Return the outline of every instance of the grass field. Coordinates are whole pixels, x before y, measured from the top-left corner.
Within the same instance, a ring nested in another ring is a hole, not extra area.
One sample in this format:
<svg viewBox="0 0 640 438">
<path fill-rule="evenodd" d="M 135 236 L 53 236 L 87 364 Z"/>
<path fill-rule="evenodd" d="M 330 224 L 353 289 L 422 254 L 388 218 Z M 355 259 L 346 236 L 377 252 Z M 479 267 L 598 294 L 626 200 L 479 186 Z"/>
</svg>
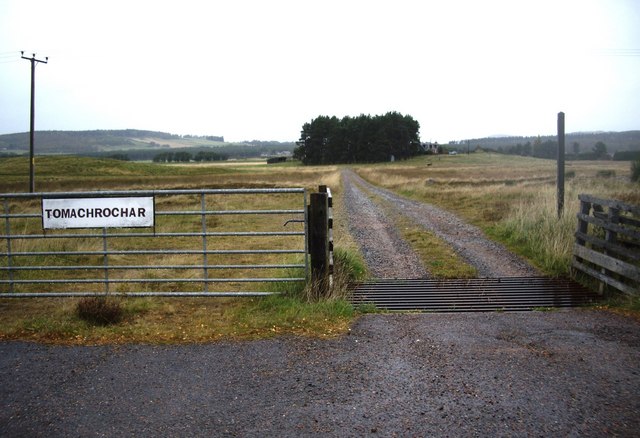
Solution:
<svg viewBox="0 0 640 438">
<path fill-rule="evenodd" d="M 564 275 L 568 268 L 577 208 L 577 194 L 586 193 L 640 204 L 640 189 L 629 181 L 630 165 L 626 162 L 567 162 L 566 214 L 558 221 L 555 210 L 555 163 L 551 161 L 483 153 L 465 156 L 422 157 L 404 162 L 354 167 L 360 175 L 372 182 L 414 199 L 435 204 L 452 211 L 484 229 L 488 234 L 505 243 L 551 275 Z M 345 332 L 357 312 L 338 297 L 326 302 L 310 302 L 299 293 L 262 299 L 142 299 L 123 299 L 124 321 L 114 326 L 96 327 L 78 318 L 74 311 L 77 299 L 58 299 L 0 300 L 0 339 L 29 339 L 48 342 L 75 343 L 132 342 L 205 342 L 228 338 L 245 339 L 288 333 L 315 336 L 331 336 Z M 277 165 L 250 162 L 175 165 L 125 162 L 61 156 L 38 158 L 36 162 L 36 192 L 57 191 L 264 187 L 303 187 L 315 191 L 320 183 L 328 185 L 334 194 L 335 244 L 339 251 L 341 264 L 339 268 L 345 277 L 365 275 L 357 246 L 349 234 L 343 215 L 339 166 L 304 167 L 289 163 Z M 28 162 L 26 158 L 0 159 L 0 193 L 24 192 L 28 186 Z M 419 251 L 427 251 L 436 244 L 430 238 L 407 226 L 405 236 Z M 242 202 L 247 206 L 259 201 L 251 199 Z"/>
</svg>

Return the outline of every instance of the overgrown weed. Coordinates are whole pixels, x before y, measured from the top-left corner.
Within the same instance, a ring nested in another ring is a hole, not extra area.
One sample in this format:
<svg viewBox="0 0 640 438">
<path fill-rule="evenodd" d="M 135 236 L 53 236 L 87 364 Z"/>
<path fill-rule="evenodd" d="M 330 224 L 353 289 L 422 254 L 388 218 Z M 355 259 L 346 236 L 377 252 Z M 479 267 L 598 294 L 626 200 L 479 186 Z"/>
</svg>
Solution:
<svg viewBox="0 0 640 438">
<path fill-rule="evenodd" d="M 82 297 L 76 305 L 76 314 L 81 319 L 95 325 L 105 325 L 117 324 L 122 320 L 124 313 L 121 303 L 117 300 L 106 296 Z"/>
</svg>

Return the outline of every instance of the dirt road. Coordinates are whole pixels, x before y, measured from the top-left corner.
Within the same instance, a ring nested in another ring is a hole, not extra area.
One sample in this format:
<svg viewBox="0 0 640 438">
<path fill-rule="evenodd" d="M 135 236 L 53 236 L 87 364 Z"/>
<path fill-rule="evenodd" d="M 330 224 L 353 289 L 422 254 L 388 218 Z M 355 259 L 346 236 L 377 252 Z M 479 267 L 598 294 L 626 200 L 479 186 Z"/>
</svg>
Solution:
<svg viewBox="0 0 640 438">
<path fill-rule="evenodd" d="M 389 191 L 369 184 L 351 170 L 344 170 L 342 175 L 345 194 L 345 208 L 347 208 L 352 232 L 361 246 L 364 257 L 374 277 L 383 278 L 422 278 L 421 265 L 416 256 L 412 255 L 407 243 L 401 239 L 392 220 L 383 210 L 367 193 L 373 194 L 392 206 L 395 213 L 406 217 L 416 224 L 431 232 L 451 246 L 458 255 L 470 265 L 476 268 L 479 277 L 523 277 L 541 275 L 535 269 L 500 245 L 486 238 L 479 228 L 466 223 L 456 216 L 434 206 L 421 203 L 401 197 Z M 398 272 L 390 271 L 395 266 Z"/>
</svg>

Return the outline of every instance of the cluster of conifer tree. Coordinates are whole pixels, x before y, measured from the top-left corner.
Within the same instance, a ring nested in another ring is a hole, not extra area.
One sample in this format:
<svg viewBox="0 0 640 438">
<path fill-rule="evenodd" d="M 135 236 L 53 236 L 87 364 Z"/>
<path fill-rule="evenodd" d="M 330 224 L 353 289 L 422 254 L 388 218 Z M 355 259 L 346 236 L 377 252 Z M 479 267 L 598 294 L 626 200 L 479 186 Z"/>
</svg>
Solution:
<svg viewBox="0 0 640 438">
<path fill-rule="evenodd" d="M 341 119 L 336 117 L 320 116 L 310 122 L 303 125 L 300 139 L 294 152 L 294 157 L 300 160 L 305 164 L 329 164 L 363 162 L 375 162 L 388 161 L 392 159 L 405 159 L 422 153 L 419 136 L 419 123 L 410 116 L 394 112 L 390 112 L 384 115 L 371 116 L 363 115 L 352 117 L 347 116 Z"/>
</svg>

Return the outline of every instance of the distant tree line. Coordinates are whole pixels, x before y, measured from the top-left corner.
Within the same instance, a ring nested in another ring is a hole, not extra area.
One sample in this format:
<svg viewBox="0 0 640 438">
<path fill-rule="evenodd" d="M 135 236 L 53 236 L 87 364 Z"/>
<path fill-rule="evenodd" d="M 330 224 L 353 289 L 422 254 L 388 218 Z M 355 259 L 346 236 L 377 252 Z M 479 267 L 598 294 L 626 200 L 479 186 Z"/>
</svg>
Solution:
<svg viewBox="0 0 640 438">
<path fill-rule="evenodd" d="M 640 161 L 640 151 L 618 151 L 613 155 L 613 160 L 618 161 Z"/>
<path fill-rule="evenodd" d="M 112 153 L 114 154 L 109 154 L 106 158 L 122 161 L 130 161 L 130 157 L 127 154 L 123 153 Z"/>
<path fill-rule="evenodd" d="M 514 155 L 527 156 L 539 158 L 553 159 L 557 157 L 558 143 L 559 142 L 551 140 L 541 141 L 540 139 L 536 139 L 533 144 L 529 141 L 523 144 L 519 143 L 512 146 L 502 147 L 498 147 L 497 151 L 501 153 Z"/>
<path fill-rule="evenodd" d="M 163 153 L 156 154 L 153 159 L 153 162 L 187 162 L 191 161 L 193 155 L 187 152 L 161 152 Z"/>
<path fill-rule="evenodd" d="M 193 161 L 198 162 L 202 162 L 223 161 L 229 159 L 226 155 L 210 151 L 198 151 L 194 157 L 190 152 L 182 151 L 178 151 L 174 152 L 164 152 L 157 154 L 153 157 L 153 162 L 168 162 L 166 163 L 175 162 L 188 162 Z"/>
<path fill-rule="evenodd" d="M 391 159 L 405 159 L 420 154 L 422 150 L 419 138 L 419 123 L 410 116 L 405 116 L 396 112 L 390 112 L 384 115 L 371 116 L 363 115 L 352 117 L 347 116 L 341 119 L 336 117 L 320 116 L 310 122 L 303 125 L 300 139 L 294 152 L 294 157 L 300 160 L 305 164 L 324 164 L 389 161 Z"/>
<path fill-rule="evenodd" d="M 198 151 L 194 157 L 194 161 L 199 162 L 225 161 L 229 157 L 226 155 L 210 151 Z"/>
<path fill-rule="evenodd" d="M 547 159 L 557 159 L 558 143 L 556 140 L 551 140 L 541 141 L 539 137 L 534 143 L 528 142 L 523 144 L 519 143 L 512 146 L 502 147 L 498 147 L 497 152 L 501 153 Z M 567 159 L 576 160 L 606 160 L 611 158 L 607 150 L 607 145 L 601 141 L 597 141 L 590 152 L 580 153 L 581 145 L 577 142 L 573 142 L 569 148 L 565 148 L 565 152 Z M 570 154 L 569 150 L 574 152 Z"/>
<path fill-rule="evenodd" d="M 606 143 L 609 154 L 619 151 L 640 151 L 640 131 L 635 131 L 613 132 L 587 132 L 567 133 L 565 138 L 567 153 L 575 155 L 590 154 L 592 150 L 598 142 Z M 557 141 L 557 136 L 553 135 L 539 136 L 516 137 L 510 136 L 481 138 L 455 141 L 450 141 L 448 145 L 463 145 L 470 144 L 472 147 L 479 146 L 485 149 L 499 150 L 501 148 L 505 151 L 518 145 L 524 147 L 527 143 L 532 147 L 536 142 Z M 572 147 L 576 144 L 580 145 L 577 151 Z"/>
<path fill-rule="evenodd" d="M 164 152 L 189 152 L 194 158 L 201 151 L 208 151 L 212 150 L 218 154 L 230 158 L 242 159 L 243 158 L 252 158 L 264 156 L 275 156 L 282 152 L 287 151 L 292 152 L 295 146 L 293 142 L 287 143 L 280 143 L 276 146 L 272 146 L 258 145 L 252 146 L 244 144 L 229 144 L 212 147 L 195 146 L 191 147 L 164 149 L 154 149 L 150 148 L 138 149 L 125 149 L 118 151 L 128 155 L 131 161 L 152 161 L 157 154 Z M 106 158 L 117 151 L 103 151 L 101 152 L 91 152 L 78 155 L 102 158 Z"/>
<path fill-rule="evenodd" d="M 190 139 L 204 139 L 210 141 L 220 142 L 224 142 L 224 136 L 203 136 L 189 135 L 185 135 L 181 138 Z"/>
</svg>

